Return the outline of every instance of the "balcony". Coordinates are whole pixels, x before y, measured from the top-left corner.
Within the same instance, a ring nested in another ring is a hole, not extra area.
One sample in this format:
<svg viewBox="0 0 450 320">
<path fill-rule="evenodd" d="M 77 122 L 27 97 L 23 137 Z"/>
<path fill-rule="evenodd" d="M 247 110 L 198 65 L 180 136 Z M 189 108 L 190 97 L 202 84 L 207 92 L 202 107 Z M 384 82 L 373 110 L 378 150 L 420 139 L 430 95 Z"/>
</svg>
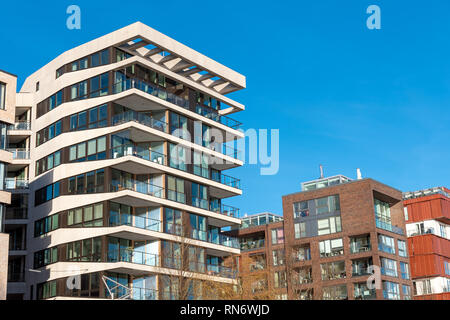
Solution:
<svg viewBox="0 0 450 320">
<path fill-rule="evenodd" d="M 10 220 L 27 219 L 28 208 L 13 208 L 9 207 L 7 208 L 6 209 L 5 220 Z"/>
<path fill-rule="evenodd" d="M 129 190 L 148 195 L 160 198 L 164 198 L 164 188 L 146 182 L 138 181 L 133 179 L 129 179 L 122 184 L 117 181 L 113 181 L 110 187 L 110 192 L 116 192 L 124 190 Z"/>
<path fill-rule="evenodd" d="M 366 288 L 362 289 L 356 289 L 355 287 L 354 295 L 354 299 L 357 300 L 376 300 L 376 290 L 374 289 L 370 289 Z"/>
<path fill-rule="evenodd" d="M 125 80 L 119 81 L 113 84 L 113 93 L 115 94 L 132 89 L 137 89 L 146 93 L 154 96 L 188 110 L 195 109 L 190 107 L 189 101 L 152 84 L 135 78 L 130 78 Z M 219 114 L 213 109 L 196 104 L 195 112 L 207 118 L 222 124 L 233 129 L 239 129 L 243 124 L 233 119 Z"/>
<path fill-rule="evenodd" d="M 147 301 L 152 300 L 158 300 L 158 291 L 153 289 L 140 288 L 132 287 L 130 296 L 132 300 L 143 300 Z"/>
<path fill-rule="evenodd" d="M 30 150 L 28 149 L 23 148 L 21 149 L 7 149 L 7 151 L 12 153 L 13 154 L 12 156 L 13 160 L 26 160 L 30 159 Z"/>
<path fill-rule="evenodd" d="M 129 214 L 119 213 L 112 213 L 109 218 L 109 226 L 112 227 L 124 225 L 138 228 L 158 232 L 162 232 L 162 221 L 145 217 L 138 216 Z M 191 231 L 190 238 L 207 242 L 221 245 L 234 248 L 239 248 L 239 243 L 236 238 L 227 236 L 222 234 L 213 235 L 201 230 L 193 229 Z M 174 232 L 166 232 L 170 234 L 182 235 L 182 226 L 176 225 L 170 223 L 166 223 L 166 228 L 173 229 L 173 227 L 180 227 Z"/>
<path fill-rule="evenodd" d="M 233 279 L 235 279 L 237 275 L 237 272 L 231 268 L 227 267 L 221 265 L 207 264 L 207 274 L 213 276 L 218 276 Z"/>
<path fill-rule="evenodd" d="M 400 235 L 404 235 L 404 233 L 402 229 L 398 227 L 394 226 L 389 223 L 383 221 L 378 218 L 376 218 L 376 227 L 381 229 L 395 233 Z"/>
<path fill-rule="evenodd" d="M 368 252 L 371 251 L 370 237 L 368 234 L 367 236 L 361 237 L 351 237 L 350 240 L 350 253 L 353 254 L 364 252 Z"/>
<path fill-rule="evenodd" d="M 12 272 L 8 272 L 7 282 L 24 282 L 25 277 L 24 272 L 14 273 Z"/>
<path fill-rule="evenodd" d="M 218 201 L 210 201 L 209 210 L 213 212 L 222 214 L 230 217 L 239 218 L 240 214 L 240 209 L 234 207 L 219 203 L 216 202 Z"/>
<path fill-rule="evenodd" d="M 265 247 L 265 240 L 263 239 L 258 239 L 260 240 L 255 240 L 245 241 L 240 243 L 240 249 L 243 251 L 248 251 L 260 249 Z"/>
<path fill-rule="evenodd" d="M 9 132 L 10 131 L 27 130 L 31 130 L 31 122 L 29 121 L 18 121 L 8 127 Z"/>
<path fill-rule="evenodd" d="M 162 132 L 167 132 L 167 123 L 155 119 L 149 116 L 132 110 L 130 110 L 123 113 L 117 114 L 112 117 L 111 122 L 113 126 L 122 124 L 128 122 L 133 121 L 158 130 Z"/>
<path fill-rule="evenodd" d="M 241 189 L 241 186 L 240 179 L 235 178 L 230 176 L 225 175 L 221 173 L 213 172 L 211 176 L 211 179 L 222 184 L 229 186 L 234 188 Z"/>
<path fill-rule="evenodd" d="M 131 145 L 121 145 L 111 149 L 111 159 L 115 159 L 127 156 L 132 156 L 149 161 L 163 165 L 166 165 L 166 157 L 164 154 L 151 150 L 147 148 L 143 148 Z"/>
<path fill-rule="evenodd" d="M 29 187 L 29 181 L 26 179 L 7 178 L 5 180 L 5 187 L 7 190 L 24 189 L 28 189 Z"/>
<path fill-rule="evenodd" d="M 428 234 L 433 234 L 438 235 L 435 231 L 433 227 L 430 227 L 422 230 L 411 230 L 407 232 L 407 236 L 409 237 Z"/>
</svg>

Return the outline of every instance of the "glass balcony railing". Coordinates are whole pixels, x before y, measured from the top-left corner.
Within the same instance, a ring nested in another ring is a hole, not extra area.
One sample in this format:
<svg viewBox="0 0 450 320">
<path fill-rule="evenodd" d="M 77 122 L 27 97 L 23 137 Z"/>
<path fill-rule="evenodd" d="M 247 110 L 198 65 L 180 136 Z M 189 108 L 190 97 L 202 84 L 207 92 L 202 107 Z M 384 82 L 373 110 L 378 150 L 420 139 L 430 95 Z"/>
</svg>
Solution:
<svg viewBox="0 0 450 320">
<path fill-rule="evenodd" d="M 240 248 L 240 244 L 238 239 L 237 238 L 226 235 L 220 233 L 216 234 L 214 234 L 210 232 L 208 237 L 209 241 L 209 242 L 226 246 L 238 249 Z"/>
<path fill-rule="evenodd" d="M 125 225 L 152 231 L 161 232 L 162 230 L 162 222 L 159 220 L 129 214 L 117 213 L 111 213 L 109 219 L 109 225 L 110 227 Z"/>
<path fill-rule="evenodd" d="M 368 271 L 370 270 L 366 267 L 361 267 L 357 265 L 352 265 L 352 275 L 353 277 L 358 276 L 363 276 L 370 275 L 373 273 Z"/>
<path fill-rule="evenodd" d="M 222 214 L 232 217 L 239 218 L 240 214 L 240 210 L 237 208 L 223 204 L 219 203 L 216 201 L 210 201 L 210 211 L 211 211 Z"/>
<path fill-rule="evenodd" d="M 258 239 L 260 240 L 256 240 L 244 241 L 240 243 L 240 247 L 242 251 L 247 251 L 254 250 L 262 248 L 264 248 L 265 244 L 265 239 Z"/>
<path fill-rule="evenodd" d="M 126 156 L 133 156 L 163 165 L 166 165 L 166 157 L 164 154 L 151 150 L 150 149 L 132 145 L 121 145 L 111 149 L 111 158 L 114 159 L 120 158 Z"/>
<path fill-rule="evenodd" d="M 234 188 L 241 189 L 241 186 L 240 179 L 239 179 L 216 172 L 212 172 L 211 179 L 222 184 L 229 186 Z"/>
<path fill-rule="evenodd" d="M 27 179 L 5 178 L 5 187 L 7 190 L 22 189 L 28 189 L 29 187 L 29 183 Z"/>
<path fill-rule="evenodd" d="M 155 119 L 149 116 L 132 110 L 130 110 L 123 113 L 117 114 L 113 116 L 111 121 L 112 125 L 120 125 L 120 124 L 132 121 L 136 122 L 163 132 L 167 132 L 167 123 Z"/>
<path fill-rule="evenodd" d="M 375 300 L 376 298 L 376 290 L 374 289 L 369 289 L 365 288 L 364 290 L 355 290 L 354 293 L 354 299 L 357 300 Z"/>
<path fill-rule="evenodd" d="M 120 80 L 113 84 L 113 93 L 116 94 L 131 89 L 137 89 L 144 92 L 174 104 L 188 110 L 191 110 L 189 101 L 153 84 L 134 78 L 130 78 L 125 80 Z M 218 112 L 210 108 L 196 104 L 195 108 L 195 112 L 207 118 L 220 123 L 233 129 L 238 129 L 241 127 L 242 123 L 223 115 L 219 115 Z"/>
<path fill-rule="evenodd" d="M 145 182 L 130 179 L 123 182 L 113 181 L 110 187 L 110 192 L 116 192 L 124 190 L 129 190 L 148 195 L 154 196 L 160 198 L 164 198 L 164 188 Z"/>
<path fill-rule="evenodd" d="M 233 129 L 239 129 L 242 125 L 243 124 L 229 117 L 222 115 L 221 115 L 215 110 L 211 108 L 207 107 L 197 104 L 195 108 L 196 113 L 197 113 L 209 119 L 213 120 Z"/>
<path fill-rule="evenodd" d="M 203 209 L 208 210 L 208 201 L 209 200 L 196 197 L 193 196 L 192 199 L 192 206 Z"/>
<path fill-rule="evenodd" d="M 159 255 L 155 254 L 149 253 L 128 249 L 120 249 L 116 250 L 109 250 L 107 253 L 107 262 L 125 262 L 138 264 L 152 266 L 160 266 L 160 262 Z"/>
<path fill-rule="evenodd" d="M 383 221 L 377 218 L 376 219 L 376 227 L 381 229 L 395 233 L 400 235 L 404 235 L 404 233 L 402 229 L 398 227 L 394 226 L 389 223 Z"/>
<path fill-rule="evenodd" d="M 132 300 L 147 300 L 145 301 L 152 300 L 158 300 L 158 291 L 154 289 L 150 289 L 133 287 L 131 289 L 131 295 L 130 295 Z"/>
<path fill-rule="evenodd" d="M 12 153 L 13 154 L 12 158 L 15 159 L 19 159 L 21 160 L 26 159 L 30 159 L 30 151 L 31 150 L 22 148 L 20 149 L 7 149 L 7 151 Z"/>
<path fill-rule="evenodd" d="M 235 279 L 237 275 L 237 271 L 236 271 L 231 268 L 219 265 L 211 264 L 207 264 L 207 273 L 208 275 L 224 277 L 228 278 Z"/>
<path fill-rule="evenodd" d="M 18 121 L 8 127 L 8 130 L 12 131 L 15 130 L 31 130 L 31 122 L 29 121 Z"/>
</svg>

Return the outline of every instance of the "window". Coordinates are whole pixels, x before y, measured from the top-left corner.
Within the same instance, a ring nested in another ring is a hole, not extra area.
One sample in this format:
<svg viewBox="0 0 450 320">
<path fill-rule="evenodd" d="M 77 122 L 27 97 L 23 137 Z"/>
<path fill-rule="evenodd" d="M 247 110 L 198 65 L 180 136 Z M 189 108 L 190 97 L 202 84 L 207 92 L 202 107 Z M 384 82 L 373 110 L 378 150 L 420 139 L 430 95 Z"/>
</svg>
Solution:
<svg viewBox="0 0 450 320">
<path fill-rule="evenodd" d="M 275 271 L 274 274 L 274 284 L 275 288 L 286 288 L 287 284 L 287 276 L 285 271 Z"/>
<path fill-rule="evenodd" d="M 87 94 L 87 86 L 88 82 L 86 81 L 82 81 L 82 82 L 72 85 L 70 90 L 71 94 L 71 100 L 82 99 L 86 98 Z"/>
<path fill-rule="evenodd" d="M 132 55 L 125 52 L 116 48 L 116 62 L 120 62 L 121 61 L 129 58 L 133 56 Z"/>
<path fill-rule="evenodd" d="M 79 175 L 75 177 L 70 177 L 68 180 L 68 194 L 72 194 L 95 193 L 99 193 L 104 191 L 104 169 L 100 169 L 100 170 L 88 172 L 89 173 Z"/>
<path fill-rule="evenodd" d="M 402 285 L 403 297 L 404 300 L 410 300 L 412 299 L 411 288 L 410 286 L 406 285 Z"/>
<path fill-rule="evenodd" d="M 345 285 L 341 285 L 337 286 L 323 287 L 323 300 L 346 300 L 348 299 L 347 286 Z"/>
<path fill-rule="evenodd" d="M 272 229 L 271 232 L 272 243 L 273 245 L 278 244 L 283 244 L 284 242 L 284 232 L 283 228 L 279 228 L 275 229 Z"/>
<path fill-rule="evenodd" d="M 50 111 L 57 107 L 63 103 L 63 90 L 61 90 L 56 93 L 48 98 L 37 104 L 37 118 Z"/>
<path fill-rule="evenodd" d="M 309 215 L 308 201 L 301 201 L 303 202 L 298 202 L 293 204 L 294 208 L 294 218 L 298 218 L 310 216 Z"/>
<path fill-rule="evenodd" d="M 101 75 L 90 79 L 90 93 L 89 97 L 92 98 L 106 95 L 108 94 L 108 90 L 109 78 L 108 73 L 106 73 Z"/>
<path fill-rule="evenodd" d="M 297 239 L 301 238 L 306 237 L 306 225 L 303 221 L 302 223 L 295 223 L 294 226 L 294 230 L 295 238 Z"/>
<path fill-rule="evenodd" d="M 51 200 L 54 198 L 58 197 L 60 194 L 60 181 L 55 183 L 47 186 L 35 191 L 35 206 L 37 206 L 41 204 Z"/>
<path fill-rule="evenodd" d="M 59 120 L 51 125 L 37 132 L 36 139 L 36 146 L 39 146 L 44 143 L 52 139 L 57 136 L 59 136 L 62 132 L 62 120 Z"/>
<path fill-rule="evenodd" d="M 206 241 L 207 237 L 207 231 L 206 218 L 204 217 L 193 214 L 190 214 L 190 218 L 191 236 L 194 240 L 195 239 Z"/>
<path fill-rule="evenodd" d="M 378 236 L 378 242 L 379 250 L 391 254 L 395 254 L 395 249 L 394 238 L 384 235 L 380 234 Z"/>
<path fill-rule="evenodd" d="M 440 229 L 440 236 L 444 238 L 447 238 L 446 225 L 440 224 L 439 223 Z"/>
<path fill-rule="evenodd" d="M 343 243 L 343 238 L 338 238 L 340 239 L 326 240 L 319 242 L 319 245 L 320 257 L 327 257 L 343 255 L 344 254 Z"/>
<path fill-rule="evenodd" d="M 202 177 L 209 178 L 209 159 L 208 155 L 203 154 L 199 152 L 194 151 L 194 155 L 193 172 L 195 175 L 202 176 Z M 215 178 L 215 180 L 220 182 L 220 173 Z M 219 180 L 216 179 L 218 178 Z"/>
<path fill-rule="evenodd" d="M 322 280 L 328 280 L 341 279 L 346 278 L 345 261 L 339 261 L 335 262 L 325 263 L 320 265 L 321 269 Z"/>
<path fill-rule="evenodd" d="M 187 127 L 187 118 L 183 116 L 179 115 L 175 113 L 171 113 L 170 120 L 170 130 L 171 134 L 177 137 L 182 139 L 189 140 L 189 133 Z"/>
<path fill-rule="evenodd" d="M 37 298 L 40 299 L 47 299 L 52 297 L 56 297 L 57 293 L 57 284 L 56 279 L 52 281 L 43 283 L 37 285 Z"/>
<path fill-rule="evenodd" d="M 445 274 L 450 276 L 450 263 L 448 261 L 444 261 L 444 266 Z"/>
<path fill-rule="evenodd" d="M 318 235 L 323 235 L 340 232 L 342 231 L 341 224 L 341 218 L 339 217 L 332 217 L 325 219 L 321 219 L 317 221 L 318 225 Z"/>
<path fill-rule="evenodd" d="M 39 90 L 40 85 L 39 81 L 37 82 L 36 83 L 36 92 L 40 91 Z"/>
<path fill-rule="evenodd" d="M 93 262 L 97 262 L 101 261 L 102 251 L 102 240 L 99 236 L 98 238 L 86 239 L 69 243 L 66 246 L 66 261 L 78 261 Z"/>
<path fill-rule="evenodd" d="M 398 240 L 397 242 L 398 246 L 399 256 L 403 257 L 407 257 L 407 255 L 406 242 L 402 240 Z"/>
<path fill-rule="evenodd" d="M 103 203 L 99 203 L 69 210 L 67 213 L 67 227 L 101 227 L 104 225 L 103 220 Z"/>
<path fill-rule="evenodd" d="M 300 247 L 294 249 L 294 260 L 297 261 L 304 261 L 311 260 L 311 254 L 309 244 L 308 246 Z"/>
<path fill-rule="evenodd" d="M 57 247 L 52 247 L 54 248 L 48 248 L 34 253 L 34 268 L 40 268 L 56 262 L 58 261 L 58 252 Z"/>
<path fill-rule="evenodd" d="M 192 205 L 196 207 L 202 208 L 206 210 L 208 210 L 208 204 L 207 187 L 203 185 L 195 183 L 192 183 Z"/>
<path fill-rule="evenodd" d="M 69 148 L 69 162 L 77 161 L 77 162 L 81 161 L 85 161 L 100 160 L 106 159 L 106 136 L 80 143 Z"/>
<path fill-rule="evenodd" d="M 284 265 L 285 253 L 284 249 L 280 249 L 276 250 L 273 250 L 272 253 L 272 257 L 273 265 L 276 266 L 280 266 Z"/>
<path fill-rule="evenodd" d="M 182 225 L 183 227 L 182 220 L 182 214 L 180 210 L 177 210 L 169 208 L 165 208 L 164 210 L 165 214 L 165 232 L 167 233 L 181 236 L 182 234 Z"/>
<path fill-rule="evenodd" d="M 6 106 L 6 84 L 4 83 L 0 83 L 0 109 L 5 110 Z"/>
<path fill-rule="evenodd" d="M 409 219 L 408 208 L 406 207 L 404 207 L 404 215 L 405 221 L 408 221 Z"/>
<path fill-rule="evenodd" d="M 381 264 L 381 272 L 384 276 L 385 275 L 393 277 L 398 277 L 397 266 L 397 264 L 395 260 L 393 260 L 386 258 L 382 257 L 380 258 Z"/>
<path fill-rule="evenodd" d="M 107 120 L 107 104 L 105 104 L 100 106 L 92 108 L 86 111 L 81 112 L 70 116 L 70 131 L 83 130 L 89 128 L 97 128 L 104 127 L 108 125 Z"/>
<path fill-rule="evenodd" d="M 376 218 L 388 224 L 392 223 L 391 222 L 391 218 L 390 207 L 388 203 L 381 201 L 377 199 L 374 199 L 375 207 L 375 212 Z"/>
<path fill-rule="evenodd" d="M 383 294 L 385 299 L 394 300 L 400 300 L 399 285 L 400 284 L 392 282 L 388 281 L 383 281 Z"/>
<path fill-rule="evenodd" d="M 168 176 L 168 199 L 174 201 L 182 203 L 185 203 L 184 179 L 176 178 L 172 176 Z"/>
<path fill-rule="evenodd" d="M 55 214 L 47 217 L 36 221 L 34 225 L 34 237 L 38 237 L 48 233 L 55 230 L 59 228 L 59 224 L 60 220 L 59 218 L 59 214 Z"/>
<path fill-rule="evenodd" d="M 170 167 L 185 171 L 186 171 L 186 164 L 187 160 L 186 153 L 187 153 L 185 148 L 179 145 L 177 145 L 170 143 L 169 146 L 170 158 L 169 156 L 170 162 Z"/>
<path fill-rule="evenodd" d="M 400 267 L 402 280 L 403 279 L 409 280 L 410 278 L 409 267 L 408 263 L 402 262 L 400 262 Z"/>
</svg>

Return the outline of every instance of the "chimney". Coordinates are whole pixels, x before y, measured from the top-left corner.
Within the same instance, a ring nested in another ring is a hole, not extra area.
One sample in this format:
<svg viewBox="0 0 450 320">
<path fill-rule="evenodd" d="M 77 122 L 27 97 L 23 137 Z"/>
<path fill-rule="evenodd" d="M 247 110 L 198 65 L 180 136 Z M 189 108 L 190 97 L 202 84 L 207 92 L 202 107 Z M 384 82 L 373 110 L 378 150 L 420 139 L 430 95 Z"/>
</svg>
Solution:
<svg viewBox="0 0 450 320">
<path fill-rule="evenodd" d="M 323 179 L 324 177 L 323 169 L 323 165 L 320 165 L 320 178 Z"/>
<path fill-rule="evenodd" d="M 357 180 L 361 180 L 362 178 L 361 172 L 360 168 L 357 168 Z"/>
</svg>

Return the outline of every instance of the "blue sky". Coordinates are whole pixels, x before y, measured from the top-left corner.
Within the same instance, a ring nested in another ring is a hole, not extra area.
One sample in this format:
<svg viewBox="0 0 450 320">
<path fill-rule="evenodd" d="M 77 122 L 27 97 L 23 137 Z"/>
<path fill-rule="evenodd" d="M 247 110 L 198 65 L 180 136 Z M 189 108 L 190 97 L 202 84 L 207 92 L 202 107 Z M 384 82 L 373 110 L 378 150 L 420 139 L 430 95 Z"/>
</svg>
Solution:
<svg viewBox="0 0 450 320">
<path fill-rule="evenodd" d="M 267 211 L 282 214 L 282 195 L 300 191 L 300 182 L 317 178 L 319 164 L 324 164 L 326 176 L 342 173 L 354 179 L 358 166 L 364 177 L 370 177 L 404 191 L 408 191 L 436 186 L 449 186 L 450 134 L 450 43 L 449 2 L 440 0 L 418 1 L 311 0 L 293 1 L 165 1 L 74 1 L 43 2 L 26 1 L 2 3 L 0 37 L 1 41 L 0 68 L 18 75 L 20 86 L 27 76 L 64 51 L 136 21 L 140 21 L 247 76 L 247 89 L 234 93 L 230 97 L 246 105 L 246 111 L 232 116 L 249 128 L 280 129 L 280 170 L 276 176 L 261 176 L 258 165 L 249 165 L 229 171 L 229 175 L 241 177 L 244 195 L 223 202 L 240 208 L 243 213 Z M 71 4 L 80 5 L 82 14 L 82 30 L 66 29 L 66 7 Z M 366 7 L 375 3 L 381 7 L 382 30 L 366 29 Z"/>
</svg>

